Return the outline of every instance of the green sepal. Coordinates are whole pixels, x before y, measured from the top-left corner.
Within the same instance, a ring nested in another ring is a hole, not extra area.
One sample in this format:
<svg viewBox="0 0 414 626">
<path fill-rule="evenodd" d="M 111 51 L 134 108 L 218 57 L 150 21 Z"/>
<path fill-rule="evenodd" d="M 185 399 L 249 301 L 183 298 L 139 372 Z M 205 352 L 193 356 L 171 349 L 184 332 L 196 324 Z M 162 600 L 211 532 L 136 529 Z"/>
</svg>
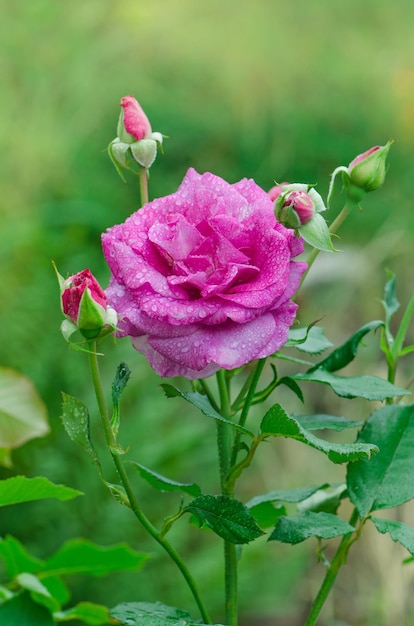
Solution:
<svg viewBox="0 0 414 626">
<path fill-rule="evenodd" d="M 315 213 L 312 219 L 298 229 L 301 237 L 309 244 L 313 247 L 320 250 L 335 252 L 338 252 L 333 245 L 328 227 L 325 220 L 320 213 Z"/>
</svg>

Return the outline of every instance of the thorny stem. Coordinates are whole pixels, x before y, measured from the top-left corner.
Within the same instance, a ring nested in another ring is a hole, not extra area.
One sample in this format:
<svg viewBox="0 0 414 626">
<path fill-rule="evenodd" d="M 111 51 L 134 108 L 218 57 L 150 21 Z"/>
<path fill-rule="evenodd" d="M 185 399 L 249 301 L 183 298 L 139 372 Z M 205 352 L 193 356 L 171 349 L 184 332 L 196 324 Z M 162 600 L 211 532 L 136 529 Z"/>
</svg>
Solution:
<svg viewBox="0 0 414 626">
<path fill-rule="evenodd" d="M 89 342 L 89 364 L 95 393 L 105 437 L 106 445 L 111 455 L 127 497 L 131 509 L 135 516 L 150 535 L 160 544 L 177 566 L 181 572 L 190 590 L 199 609 L 204 622 L 207 624 L 213 623 L 201 598 L 197 587 L 195 581 L 185 563 L 175 549 L 150 521 L 142 511 L 131 485 L 123 464 L 119 454 L 113 451 L 116 447 L 116 440 L 111 427 L 109 416 L 102 385 L 96 351 L 96 340 Z"/>
</svg>

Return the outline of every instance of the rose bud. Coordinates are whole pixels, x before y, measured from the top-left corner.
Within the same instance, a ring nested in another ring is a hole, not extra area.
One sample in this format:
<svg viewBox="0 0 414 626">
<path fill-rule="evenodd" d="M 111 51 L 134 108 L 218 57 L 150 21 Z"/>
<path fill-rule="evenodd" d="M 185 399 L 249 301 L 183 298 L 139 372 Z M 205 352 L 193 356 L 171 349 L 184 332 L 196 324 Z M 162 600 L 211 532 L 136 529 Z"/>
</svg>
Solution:
<svg viewBox="0 0 414 626">
<path fill-rule="evenodd" d="M 319 193 L 311 186 L 307 184 L 297 183 L 281 183 L 280 185 L 272 188 L 268 194 L 272 193 L 276 195 L 276 199 L 274 203 L 274 209 L 277 220 L 288 228 L 294 229 L 301 238 L 314 247 L 321 250 L 334 251 L 335 249 L 332 243 L 328 227 L 321 213 L 326 210 L 323 200 Z"/>
<path fill-rule="evenodd" d="M 282 188 L 282 192 L 277 197 L 278 199 L 275 206 L 278 220 L 287 227 L 297 229 L 310 221 L 315 214 L 315 205 L 309 194 L 303 189 L 284 192 Z"/>
<path fill-rule="evenodd" d="M 64 280 L 58 276 L 61 287 L 61 298 L 62 310 L 70 322 L 62 325 L 62 332 L 67 340 L 77 328 L 87 340 L 96 338 L 102 334 L 102 330 L 106 327 L 105 332 L 115 329 L 117 318 L 115 311 L 107 305 L 107 299 L 105 293 L 88 268 Z"/>
<path fill-rule="evenodd" d="M 376 146 L 359 155 L 351 161 L 348 167 L 348 173 L 350 184 L 365 192 L 373 191 L 382 186 L 384 182 L 387 169 L 386 160 L 392 141 L 390 141 L 384 146 Z"/>
<path fill-rule="evenodd" d="M 133 96 L 129 95 L 122 98 L 120 104 L 122 108 L 119 119 L 117 132 L 119 139 L 123 142 L 131 144 L 151 136 L 152 130 L 151 125 L 141 106 Z"/>
<path fill-rule="evenodd" d="M 129 95 L 122 98 L 120 104 L 122 108 L 120 114 L 117 129 L 117 137 L 109 144 L 108 149 L 109 155 L 115 166 L 123 179 L 121 168 L 132 169 L 128 166 L 132 161 L 136 161 L 142 168 L 149 169 L 156 157 L 158 145 L 162 145 L 163 135 L 158 132 L 152 132 L 151 124 L 141 106 L 133 96 Z"/>
</svg>

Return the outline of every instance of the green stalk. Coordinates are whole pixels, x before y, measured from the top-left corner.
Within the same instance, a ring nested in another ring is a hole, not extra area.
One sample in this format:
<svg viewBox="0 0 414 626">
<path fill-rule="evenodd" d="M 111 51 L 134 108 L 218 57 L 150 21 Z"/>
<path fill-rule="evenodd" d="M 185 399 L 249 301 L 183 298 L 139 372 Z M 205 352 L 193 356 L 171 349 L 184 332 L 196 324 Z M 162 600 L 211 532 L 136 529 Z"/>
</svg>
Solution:
<svg viewBox="0 0 414 626">
<path fill-rule="evenodd" d="M 89 364 L 95 393 L 105 437 L 106 445 L 111 455 L 121 482 L 125 490 L 131 510 L 145 529 L 163 548 L 174 562 L 182 574 L 189 588 L 200 611 L 202 617 L 205 624 L 213 624 L 200 596 L 196 583 L 185 563 L 175 549 L 163 535 L 159 532 L 142 511 L 131 485 L 120 456 L 112 451 L 116 448 L 116 440 L 110 424 L 110 420 L 102 385 L 96 351 L 96 340 L 89 343 Z"/>
<path fill-rule="evenodd" d="M 321 611 L 332 588 L 340 569 L 345 563 L 350 546 L 357 540 L 362 529 L 362 523 L 355 537 L 353 533 L 349 533 L 343 536 L 336 553 L 328 568 L 324 579 L 317 595 L 314 601 L 309 615 L 304 626 L 314 626 L 316 623 Z M 358 514 L 355 508 L 350 519 L 350 524 L 354 525 L 358 519 Z"/>
<path fill-rule="evenodd" d="M 144 166 L 140 166 L 139 176 L 140 190 L 141 206 L 147 204 L 149 200 L 148 189 L 148 171 Z"/>
<path fill-rule="evenodd" d="M 253 398 L 261 375 L 266 362 L 266 358 L 257 361 L 254 367 L 253 373 L 250 384 L 239 420 L 239 425 L 244 426 L 246 422 Z M 237 460 L 241 435 L 240 431 L 237 431 L 232 449 L 230 464 L 230 468 L 234 466 Z"/>
<path fill-rule="evenodd" d="M 224 540 L 225 585 L 225 610 L 226 624 L 229 626 L 237 626 L 238 622 L 238 592 L 237 569 L 238 565 L 236 547 L 233 543 Z M 217 421 L 217 439 L 219 462 L 219 468 L 221 488 L 221 493 L 233 498 L 233 489 L 228 486 L 227 477 L 230 466 L 231 434 L 229 425 L 225 423 Z M 216 375 L 220 399 L 220 403 L 221 415 L 226 418 L 231 417 L 231 408 L 228 383 L 224 370 L 219 370 Z"/>
</svg>

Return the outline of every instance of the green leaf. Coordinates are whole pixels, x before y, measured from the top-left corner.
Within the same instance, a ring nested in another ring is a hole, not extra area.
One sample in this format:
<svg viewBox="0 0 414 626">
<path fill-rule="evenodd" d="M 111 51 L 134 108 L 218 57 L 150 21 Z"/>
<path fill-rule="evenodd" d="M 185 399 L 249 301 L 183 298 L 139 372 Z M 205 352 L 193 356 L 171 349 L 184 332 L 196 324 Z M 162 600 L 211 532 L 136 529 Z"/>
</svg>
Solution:
<svg viewBox="0 0 414 626">
<path fill-rule="evenodd" d="M 347 494 L 347 488 L 345 484 L 341 484 L 332 490 L 322 489 L 317 491 L 307 499 L 299 503 L 297 508 L 300 513 L 309 511 L 316 512 L 323 512 L 335 514 L 342 500 Z"/>
<path fill-rule="evenodd" d="M 116 435 L 118 433 L 119 425 L 119 405 L 121 396 L 126 386 L 131 374 L 131 372 L 127 364 L 122 361 L 117 368 L 116 373 L 114 380 L 112 384 L 112 392 L 113 414 L 111 420 L 111 426 Z"/>
<path fill-rule="evenodd" d="M 361 443 L 369 441 L 377 445 L 380 451 L 372 460 L 368 461 L 362 459 L 348 466 L 347 475 L 347 482 L 350 499 L 357 509 L 361 518 L 376 510 L 394 507 L 414 498 L 414 404 L 409 405 L 389 405 L 374 412 L 369 418 L 360 432 L 358 438 Z"/>
<path fill-rule="evenodd" d="M 362 457 L 369 457 L 378 450 L 376 446 L 368 443 L 342 444 L 331 443 L 317 437 L 310 432 L 306 431 L 297 420 L 289 416 L 279 404 L 275 404 L 265 415 L 261 424 L 261 429 L 262 437 L 274 436 L 277 437 L 281 436 L 294 439 L 318 450 L 327 455 L 330 460 L 335 463 L 342 463 L 356 460 Z"/>
<path fill-rule="evenodd" d="M 49 498 L 54 498 L 63 501 L 72 499 L 83 494 L 81 492 L 63 485 L 54 484 L 44 477 L 40 477 L 28 478 L 24 476 L 18 476 L 0 481 L 0 506 L 2 506 Z"/>
<path fill-rule="evenodd" d="M 324 369 L 320 368 L 306 373 L 292 375 L 297 380 L 312 382 L 316 382 L 328 385 L 338 396 L 348 398 L 354 398 L 358 397 L 373 401 L 382 401 L 388 398 L 392 398 L 411 394 L 408 390 L 396 386 L 381 378 L 374 376 L 349 376 L 347 377 L 335 375 Z"/>
<path fill-rule="evenodd" d="M 17 539 L 10 535 L 8 535 L 4 538 L 0 538 L 0 556 L 3 560 L 4 566 L 8 577 L 11 581 L 19 574 L 23 572 L 32 573 L 38 572 L 44 567 L 44 562 L 30 555 L 26 549 Z"/>
<path fill-rule="evenodd" d="M 332 372 L 339 370 L 346 366 L 355 358 L 359 344 L 365 336 L 367 334 L 371 331 L 384 326 L 384 321 L 373 321 L 363 326 L 357 331 L 343 344 L 331 352 L 329 356 L 316 364 L 308 371 L 311 372 L 318 369 L 323 369 Z"/>
<path fill-rule="evenodd" d="M 61 418 L 66 431 L 72 441 L 81 447 L 93 458 L 94 462 L 99 463 L 97 455 L 91 441 L 90 432 L 90 421 L 88 409 L 84 403 L 75 397 L 69 395 L 62 392 L 63 403 L 62 404 L 62 414 Z"/>
<path fill-rule="evenodd" d="M 323 430 L 328 429 L 338 431 L 342 431 L 346 429 L 359 427 L 363 425 L 363 422 L 342 417 L 323 414 L 315 414 L 311 415 L 294 415 L 294 417 L 300 424 L 304 428 L 308 430 Z"/>
<path fill-rule="evenodd" d="M 240 502 L 227 496 L 221 495 L 214 496 L 210 495 L 206 495 L 197 498 L 184 507 L 183 511 L 192 513 L 205 525 L 218 535 L 227 541 L 236 544 L 242 544 L 250 542 L 263 534 L 263 532 L 258 525 L 246 506 Z"/>
<path fill-rule="evenodd" d="M 0 624 L 7 626 L 56 626 L 49 611 L 32 600 L 29 592 L 25 592 L 17 594 L 7 601 L 0 605 Z"/>
<path fill-rule="evenodd" d="M 295 544 L 299 543 L 311 537 L 317 537 L 323 539 L 327 539 L 352 532 L 355 530 L 351 525 L 335 515 L 328 513 L 321 512 L 317 513 L 313 512 L 307 512 L 296 515 L 285 517 L 281 517 L 278 521 L 274 530 L 270 536 L 268 541 L 277 540 L 284 543 Z"/>
<path fill-rule="evenodd" d="M 402 522 L 371 517 L 370 518 L 380 533 L 384 534 L 389 533 L 393 541 L 401 544 L 414 556 L 414 528 Z"/>
<path fill-rule="evenodd" d="M 274 526 L 277 521 L 282 515 L 286 515 L 287 513 L 285 506 L 281 505 L 274 505 L 271 501 L 266 501 L 250 507 L 248 507 L 250 512 L 257 522 L 262 528 L 268 528 Z"/>
<path fill-rule="evenodd" d="M 99 626 L 117 622 L 110 617 L 109 610 L 107 607 L 89 602 L 81 602 L 73 607 L 64 611 L 59 611 L 54 613 L 53 616 L 56 622 L 63 622 L 73 620 L 79 620 L 91 626 Z"/>
<path fill-rule="evenodd" d="M 47 409 L 30 380 L 19 373 L 11 369 L 0 367 L 0 448 L 14 449 L 31 439 L 44 436 L 49 432 Z"/>
<path fill-rule="evenodd" d="M 399 310 L 400 304 L 396 296 L 396 280 L 395 275 L 391 272 L 387 272 L 388 280 L 385 286 L 384 291 L 384 298 L 381 302 L 384 308 L 385 312 L 385 325 L 387 330 L 389 330 L 390 321 L 394 314 Z"/>
<path fill-rule="evenodd" d="M 66 542 L 46 561 L 43 575 L 54 576 L 59 576 L 77 574 L 86 574 L 96 576 L 103 576 L 115 571 L 138 571 L 149 558 L 148 554 L 137 552 L 124 543 L 103 547 L 83 539 L 74 539 Z"/>
<path fill-rule="evenodd" d="M 159 602 L 153 603 L 137 602 L 119 604 L 110 611 L 110 614 L 124 626 L 207 626 L 192 620 L 189 614 L 185 611 L 165 605 Z M 217 624 L 213 626 L 223 626 Z"/>
<path fill-rule="evenodd" d="M 186 493 L 194 497 L 201 496 L 201 488 L 195 483 L 181 483 L 165 477 L 155 472 L 136 462 L 132 462 L 132 464 L 139 472 L 144 479 L 155 488 L 161 491 L 178 491 Z"/>
<path fill-rule="evenodd" d="M 285 346 L 286 347 L 294 347 L 303 352 L 310 354 L 319 354 L 325 350 L 333 346 L 333 344 L 325 337 L 323 328 L 316 326 L 312 326 L 309 328 L 290 329 L 289 334 L 289 339 Z"/>
<path fill-rule="evenodd" d="M 302 403 L 304 402 L 304 397 L 301 389 L 297 382 L 291 377 L 289 376 L 285 376 L 278 380 L 276 386 L 284 385 L 288 387 L 291 391 L 293 391 Z"/>
<path fill-rule="evenodd" d="M 201 411 L 206 416 L 227 424 L 233 428 L 244 434 L 254 438 L 254 434 L 246 428 L 223 417 L 215 410 L 206 396 L 197 392 L 183 392 L 172 385 L 164 383 L 160 386 L 163 388 L 164 392 L 168 398 L 177 397 L 181 397 Z"/>
<path fill-rule="evenodd" d="M 20 587 L 29 591 L 34 601 L 46 607 L 51 612 L 61 609 L 60 606 L 56 599 L 51 595 L 49 591 L 34 574 L 28 573 L 21 573 L 16 577 L 16 581 Z"/>
<path fill-rule="evenodd" d="M 283 490 L 277 490 L 269 492 L 265 494 L 254 497 L 245 504 L 250 509 L 251 509 L 263 503 L 270 502 L 279 502 L 298 503 L 312 496 L 316 492 L 329 486 L 327 483 L 323 485 L 303 488 L 298 488 Z"/>
</svg>

